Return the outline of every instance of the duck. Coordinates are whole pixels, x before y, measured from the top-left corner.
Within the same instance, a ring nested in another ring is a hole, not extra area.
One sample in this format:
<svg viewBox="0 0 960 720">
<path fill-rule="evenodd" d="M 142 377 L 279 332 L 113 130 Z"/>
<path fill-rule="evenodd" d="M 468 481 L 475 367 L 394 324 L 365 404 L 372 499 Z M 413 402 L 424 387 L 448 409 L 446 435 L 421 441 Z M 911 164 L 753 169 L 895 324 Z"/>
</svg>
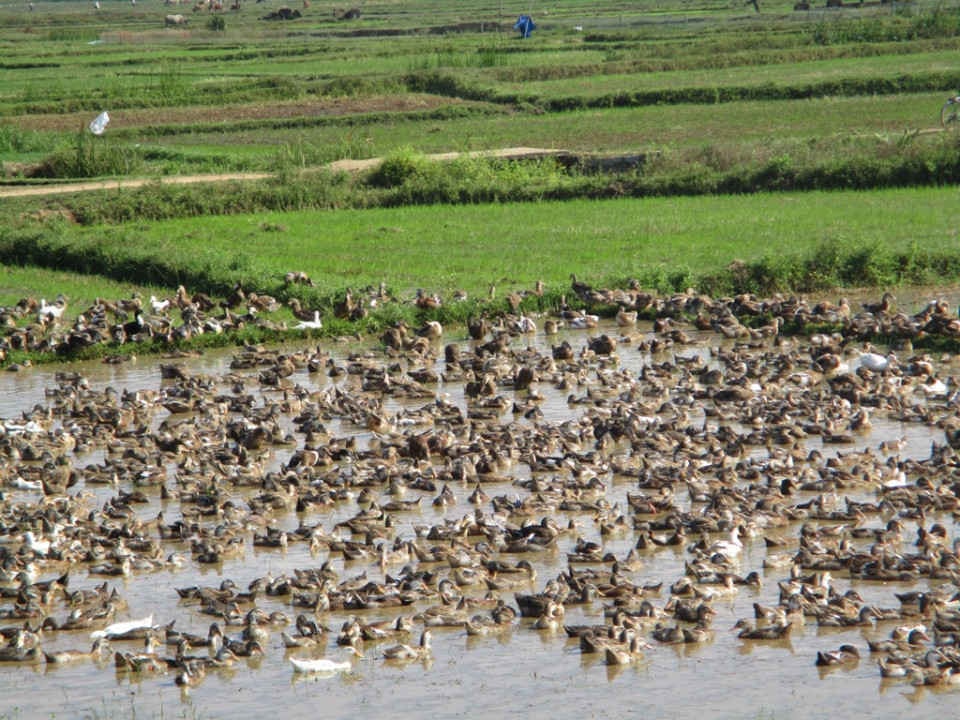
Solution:
<svg viewBox="0 0 960 720">
<path fill-rule="evenodd" d="M 109 652 L 108 641 L 104 638 L 98 638 L 93 643 L 90 651 L 72 650 L 66 650 L 46 652 L 43 653 L 45 659 L 48 664 L 67 664 L 91 659 L 95 661 L 102 660 Z"/>
<path fill-rule="evenodd" d="M 749 640 L 765 640 L 780 639 L 789 635 L 792 625 L 788 623 L 778 623 L 767 626 L 759 627 L 747 620 L 741 619 L 734 625 L 734 629 L 739 629 L 738 638 Z"/>
<path fill-rule="evenodd" d="M 45 558 L 53 547 L 53 541 L 36 537 L 34 532 L 29 530 L 23 533 L 23 546 L 28 549 L 40 558 Z"/>
<path fill-rule="evenodd" d="M 874 620 L 880 617 L 879 613 L 871 606 L 867 605 L 863 605 L 855 615 L 850 615 L 839 613 L 834 613 L 818 616 L 817 621 L 818 625 L 822 627 L 841 627 L 872 626 Z"/>
<path fill-rule="evenodd" d="M 443 605 L 434 606 L 427 609 L 418 615 L 416 619 L 422 622 L 425 627 L 462 627 L 469 618 L 466 608 L 466 603 L 465 598 L 461 598 L 455 607 Z"/>
<path fill-rule="evenodd" d="M 141 639 L 153 630 L 153 613 L 144 618 L 114 623 L 101 630 L 94 631 L 90 635 L 91 639 L 95 640 L 102 639 L 114 640 Z"/>
<path fill-rule="evenodd" d="M 908 677 L 915 671 L 920 671 L 909 658 L 882 658 L 878 659 L 877 664 L 882 678 L 898 679 Z"/>
<path fill-rule="evenodd" d="M 132 560 L 130 556 L 125 556 L 121 562 L 106 562 L 93 565 L 88 568 L 88 573 L 92 575 L 113 576 L 111 577 L 122 576 L 129 576 L 132 569 Z"/>
<path fill-rule="evenodd" d="M 713 631 L 704 622 L 700 622 L 691 628 L 682 628 L 683 638 L 683 642 L 687 644 L 698 644 L 707 642 L 711 640 L 713 636 Z"/>
<path fill-rule="evenodd" d="M 544 593 L 528 594 L 515 593 L 514 597 L 522 617 L 529 617 L 538 618 L 544 615 L 547 611 L 553 598 Z"/>
<path fill-rule="evenodd" d="M 293 326 L 293 330 L 307 330 L 322 329 L 323 325 L 319 311 L 314 310 L 312 319 L 306 320 L 301 320 Z"/>
<path fill-rule="evenodd" d="M 54 303 L 48 304 L 45 299 L 41 299 L 37 312 L 37 321 L 41 323 L 51 320 L 58 320 L 62 318 L 67 305 L 66 298 L 61 294 L 56 299 Z"/>
<path fill-rule="evenodd" d="M 906 635 L 894 636 L 892 633 L 890 638 L 879 640 L 868 640 L 868 647 L 871 653 L 906 651 L 913 649 L 922 648 L 925 641 L 931 640 L 924 627 L 920 626 L 911 629 Z"/>
<path fill-rule="evenodd" d="M 531 627 L 536 630 L 543 630 L 552 632 L 556 632 L 559 628 L 563 626 L 563 621 L 565 614 L 565 610 L 563 604 L 550 600 L 543 614 L 535 621 Z"/>
<path fill-rule="evenodd" d="M 950 390 L 944 381 L 933 376 L 928 376 L 918 387 L 928 399 L 939 398 L 945 398 Z"/>
<path fill-rule="evenodd" d="M 293 635 L 285 631 L 281 631 L 281 637 L 284 647 L 288 649 L 297 648 L 315 647 L 326 642 L 325 638 L 320 635 Z"/>
<path fill-rule="evenodd" d="M 119 670 L 126 670 L 137 673 L 164 673 L 168 668 L 168 664 L 156 655 L 157 640 L 155 636 L 151 634 L 146 637 L 143 652 L 139 653 L 115 651 L 114 656 L 115 667 Z"/>
<path fill-rule="evenodd" d="M 149 301 L 152 312 L 157 315 L 165 313 L 171 307 L 171 300 L 167 299 L 159 300 L 155 295 L 151 295 Z"/>
<path fill-rule="evenodd" d="M 186 688 L 194 687 L 200 684 L 206 678 L 207 668 L 206 664 L 198 663 L 185 663 L 177 673 L 174 681 L 176 685 Z"/>
<path fill-rule="evenodd" d="M 820 667 L 852 664 L 858 662 L 860 658 L 859 650 L 854 645 L 848 644 L 843 644 L 837 650 L 827 651 L 818 651 L 816 656 L 815 665 Z"/>
<path fill-rule="evenodd" d="M 676 644 L 684 642 L 684 638 L 683 629 L 676 625 L 665 625 L 658 623 L 652 633 L 652 637 L 657 641 L 664 644 Z"/>
<path fill-rule="evenodd" d="M 649 649 L 650 645 L 644 642 L 639 637 L 635 636 L 630 639 L 628 646 L 624 648 L 609 646 L 604 649 L 605 660 L 605 664 L 610 665 L 623 665 L 630 664 L 643 657 L 643 649 Z"/>
<path fill-rule="evenodd" d="M 18 662 L 31 663 L 40 661 L 43 656 L 38 647 L 19 647 L 14 645 L 0 648 L 0 662 Z"/>
<path fill-rule="evenodd" d="M 883 355 L 879 353 L 873 352 L 869 350 L 863 351 L 858 351 L 859 365 L 864 368 L 872 372 L 882 373 L 895 366 L 897 362 L 897 357 L 893 352 Z"/>
<path fill-rule="evenodd" d="M 290 662 L 294 672 L 303 674 L 310 673 L 314 674 L 331 675 L 338 673 L 347 672 L 351 670 L 353 666 L 350 660 L 337 661 L 328 658 L 306 659 L 291 657 Z M 346 646 L 348 651 L 359 658 L 365 657 L 362 653 L 352 646 Z"/>
<path fill-rule="evenodd" d="M 438 321 L 430 320 L 424 323 L 416 332 L 418 336 L 432 340 L 439 339 L 443 334 L 443 326 Z"/>
<path fill-rule="evenodd" d="M 635 636 L 630 628 L 607 625 L 583 632 L 579 636 L 579 647 L 582 654 L 603 653 L 609 647 L 623 649 L 629 646 L 630 639 Z M 568 635 L 571 631 L 567 629 Z"/>
<path fill-rule="evenodd" d="M 589 329 L 597 327 L 600 319 L 598 315 L 579 313 L 565 319 L 567 326 L 573 329 Z"/>
<path fill-rule="evenodd" d="M 361 632 L 362 638 L 366 641 L 373 642 L 380 641 L 392 638 L 409 636 L 413 627 L 413 621 L 409 617 L 399 616 L 393 621 L 384 621 L 361 624 Z"/>
<path fill-rule="evenodd" d="M 896 304 L 896 298 L 891 292 L 884 292 L 879 302 L 872 302 L 868 301 L 861 304 L 863 309 L 868 313 L 873 314 L 885 313 L 890 310 L 892 306 Z"/>
<path fill-rule="evenodd" d="M 207 635 L 205 636 L 174 630 L 171 622 L 166 628 L 166 633 L 165 642 L 169 645 L 177 645 L 182 641 L 186 640 L 191 647 L 208 647 L 210 655 L 216 655 L 218 650 L 223 646 L 223 631 L 218 622 L 214 622 L 209 626 Z"/>
<path fill-rule="evenodd" d="M 615 317 L 616 324 L 621 327 L 628 327 L 636 325 L 638 318 L 638 311 L 628 311 L 621 306 Z"/>
<path fill-rule="evenodd" d="M 430 629 L 425 629 L 421 634 L 419 646 L 414 647 L 406 644 L 398 644 L 387 648 L 382 651 L 382 657 L 388 660 L 407 661 L 428 659 L 432 655 L 431 639 L 432 635 Z"/>
<path fill-rule="evenodd" d="M 315 315 L 316 311 L 304 308 L 298 298 L 290 298 L 287 302 L 288 308 L 289 306 L 295 319 L 302 321 L 311 321 L 317 319 Z"/>
<path fill-rule="evenodd" d="M 537 326 L 535 321 L 527 315 L 522 314 L 512 322 L 512 329 L 519 334 L 535 334 L 537 331 Z"/>
<path fill-rule="evenodd" d="M 518 613 L 516 609 L 511 606 L 506 604 L 502 599 L 498 598 L 495 606 L 490 612 L 492 619 L 499 625 L 510 625 L 517 619 Z"/>
<path fill-rule="evenodd" d="M 439 295 L 435 293 L 431 294 L 426 294 L 422 288 L 418 288 L 416 292 L 414 303 L 418 308 L 426 310 L 432 310 L 440 308 L 443 304 Z"/>
<path fill-rule="evenodd" d="M 494 634 L 498 634 L 510 631 L 512 627 L 510 623 L 498 623 L 495 618 L 488 615 L 475 615 L 465 623 L 465 629 L 468 636 L 485 636 Z"/>
<path fill-rule="evenodd" d="M 741 530 L 741 526 L 737 526 L 730 530 L 729 539 L 716 541 L 709 546 L 706 553 L 711 557 L 718 554 L 729 560 L 734 560 L 738 558 L 742 552 L 744 547 L 743 543 L 740 537 Z"/>
<path fill-rule="evenodd" d="M 262 644 L 255 640 L 237 641 L 232 640 L 226 642 L 224 647 L 229 649 L 235 656 L 248 658 L 264 656 L 264 649 Z"/>
</svg>

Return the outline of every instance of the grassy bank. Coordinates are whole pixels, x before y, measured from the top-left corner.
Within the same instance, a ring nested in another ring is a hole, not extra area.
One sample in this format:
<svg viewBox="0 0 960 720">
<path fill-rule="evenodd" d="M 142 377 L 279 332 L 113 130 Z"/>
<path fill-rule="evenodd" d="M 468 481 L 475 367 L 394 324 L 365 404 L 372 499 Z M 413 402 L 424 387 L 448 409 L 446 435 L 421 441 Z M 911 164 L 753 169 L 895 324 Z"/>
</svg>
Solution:
<svg viewBox="0 0 960 720">
<path fill-rule="evenodd" d="M 399 296 L 411 297 L 417 286 L 450 294 L 456 288 L 485 297 L 490 282 L 509 289 L 531 287 L 539 279 L 559 293 L 572 270 L 598 284 L 623 285 L 630 277 L 662 292 L 696 286 L 722 291 L 808 290 L 839 285 L 886 285 L 956 278 L 960 245 L 956 229 L 955 188 L 862 192 L 761 194 L 737 196 L 605 200 L 273 213 L 183 219 L 85 228 L 56 221 L 46 226 L 5 231 L 0 239 L 0 260 L 72 270 L 137 282 L 223 293 L 236 282 L 271 293 L 283 293 L 283 274 L 294 269 L 307 272 L 318 286 L 296 292 L 327 301 L 348 287 L 359 288 L 385 282 Z M 747 263 L 735 278 L 725 271 L 735 259 Z"/>
<path fill-rule="evenodd" d="M 744 145 L 726 141 L 720 132 L 715 141 L 681 149 L 666 148 L 638 154 L 614 156 L 606 168 L 602 156 L 567 154 L 554 158 L 519 160 L 466 157 L 447 162 L 433 162 L 411 148 L 401 148 L 386 157 L 377 168 L 354 174 L 304 170 L 304 157 L 297 147 L 282 147 L 273 166 L 274 179 L 257 182 L 184 186 L 149 184 L 139 190 L 105 191 L 15 200 L 0 211 L 0 218 L 11 227 L 29 225 L 35 217 L 63 216 L 85 226 L 256 212 L 384 208 L 417 205 L 443 205 L 720 194 L 942 186 L 960 182 L 960 135 L 951 132 L 920 135 L 915 133 L 827 138 L 821 141 L 771 140 Z M 74 166 L 81 169 L 108 165 L 120 170 L 137 161 L 117 146 L 94 147 L 86 140 L 49 162 L 51 167 Z"/>
</svg>

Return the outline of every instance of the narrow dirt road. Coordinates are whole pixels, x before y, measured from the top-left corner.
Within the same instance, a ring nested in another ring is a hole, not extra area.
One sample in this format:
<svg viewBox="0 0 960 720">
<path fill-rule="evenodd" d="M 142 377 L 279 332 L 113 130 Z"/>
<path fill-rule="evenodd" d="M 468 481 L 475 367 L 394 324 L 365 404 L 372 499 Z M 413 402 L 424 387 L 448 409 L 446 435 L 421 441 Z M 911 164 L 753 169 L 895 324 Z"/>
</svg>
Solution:
<svg viewBox="0 0 960 720">
<path fill-rule="evenodd" d="M 12 197 L 45 196 L 99 190 L 122 189 L 133 189 L 152 184 L 175 185 L 186 184 L 262 180 L 273 176 L 269 173 L 255 173 L 251 172 L 195 175 L 163 176 L 152 178 L 127 178 L 111 180 L 77 182 L 38 186 L 0 186 L 0 198 Z M 555 156 L 567 152 L 562 150 L 541 148 L 516 147 L 463 153 L 454 152 L 425 155 L 428 160 L 449 161 L 462 156 L 469 157 L 492 157 L 513 159 Z M 382 157 L 356 160 L 347 159 L 333 162 L 323 167 L 334 171 L 357 172 L 373 168 L 382 162 Z"/>
<path fill-rule="evenodd" d="M 220 174 L 169 176 L 153 178 L 138 178 L 97 181 L 91 181 L 38 186 L 8 186 L 0 188 L 0 197 L 19 197 L 52 195 L 110 189 L 132 189 L 151 184 L 161 184 L 170 185 L 215 182 L 259 180 L 271 177 L 269 173 L 230 173 Z"/>
</svg>

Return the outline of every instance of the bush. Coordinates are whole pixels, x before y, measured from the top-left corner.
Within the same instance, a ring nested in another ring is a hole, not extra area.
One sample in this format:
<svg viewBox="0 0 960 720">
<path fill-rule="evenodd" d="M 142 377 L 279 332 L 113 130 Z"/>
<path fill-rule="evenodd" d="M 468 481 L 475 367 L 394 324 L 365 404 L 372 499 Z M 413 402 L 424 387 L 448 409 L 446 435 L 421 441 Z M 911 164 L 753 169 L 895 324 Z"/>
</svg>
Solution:
<svg viewBox="0 0 960 720">
<path fill-rule="evenodd" d="M 33 174 L 37 177 L 56 178 L 85 178 L 105 176 L 128 175 L 138 170 L 142 164 L 142 156 L 139 148 L 130 147 L 105 137 L 95 137 L 83 129 L 77 133 L 73 146 L 62 146 L 42 161 Z"/>
<path fill-rule="evenodd" d="M 419 173 L 423 173 L 429 164 L 426 157 L 409 147 L 402 147 L 387 156 L 376 169 L 372 171 L 368 178 L 369 184 L 375 187 L 386 188 L 395 188 L 401 186 Z"/>
<path fill-rule="evenodd" d="M 226 28 L 225 18 L 221 15 L 213 15 L 207 20 L 206 26 L 208 30 L 216 32 L 224 32 Z"/>
</svg>

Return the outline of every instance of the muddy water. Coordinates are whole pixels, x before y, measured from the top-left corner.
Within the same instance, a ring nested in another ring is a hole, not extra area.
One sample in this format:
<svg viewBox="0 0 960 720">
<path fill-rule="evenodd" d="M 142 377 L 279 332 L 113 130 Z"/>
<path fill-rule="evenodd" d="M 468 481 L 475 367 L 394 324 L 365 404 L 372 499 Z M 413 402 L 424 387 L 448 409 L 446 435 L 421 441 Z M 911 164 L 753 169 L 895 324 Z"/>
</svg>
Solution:
<svg viewBox="0 0 960 720">
<path fill-rule="evenodd" d="M 184 691 L 173 683 L 173 675 L 140 678 L 115 672 L 112 663 L 62 667 L 0 665 L 0 717 L 233 717 L 340 718 L 500 717 L 510 715 L 567 719 L 639 716 L 686 718 L 932 717 L 953 711 L 958 695 L 882 681 L 859 630 L 823 630 L 810 623 L 783 642 L 740 641 L 731 627 L 738 618 L 753 617 L 752 603 L 775 604 L 784 570 L 761 570 L 767 552 L 761 536 L 748 541 L 741 562 L 742 571 L 760 570 L 764 585 L 715 602 L 714 641 L 700 646 L 654 646 L 639 665 L 607 668 L 598 656 L 583 656 L 565 634 L 533 631 L 526 619 L 502 636 L 474 638 L 459 629 L 435 629 L 433 661 L 399 666 L 384 662 L 373 646 L 348 674 L 332 677 L 296 676 L 287 660 L 288 655 L 345 658 L 331 638 L 324 652 L 284 651 L 278 630 L 272 632 L 265 657 L 210 674 L 201 685 Z M 153 615 L 157 624 L 176 619 L 177 628 L 205 634 L 210 618 L 181 603 L 173 587 L 216 584 L 229 577 L 242 586 L 267 574 L 280 575 L 296 568 L 318 567 L 327 557 L 326 550 L 312 556 L 303 544 L 292 544 L 287 551 L 255 548 L 248 542 L 244 557 L 213 566 L 187 565 L 111 581 L 130 604 L 119 620 Z M 53 384 L 53 368 L 0 376 L 0 417 L 10 419 L 44 401 L 44 389 Z M 134 390 L 160 388 L 158 361 L 142 360 L 121 365 L 84 364 L 73 368 L 88 377 L 92 386 Z M 932 440 L 942 441 L 942 432 L 922 425 L 875 418 L 872 431 L 858 439 L 861 446 L 875 447 L 884 440 L 907 439 L 902 455 L 926 458 Z M 648 555 L 643 568 L 628 575 L 634 582 L 670 584 L 683 574 L 687 553 L 680 548 Z M 465 497 L 473 488 L 457 487 L 458 503 L 444 510 L 433 507 L 426 495 L 420 512 L 398 514 L 400 537 L 413 537 L 413 526 L 434 524 L 469 512 Z M 574 539 L 561 540 L 558 549 L 531 558 L 539 576 L 525 591 L 535 592 L 565 567 Z M 837 580 L 839 591 L 855 586 L 867 602 L 896 606 L 892 592 L 926 587 L 928 582 L 887 584 Z M 846 641 L 864 648 L 863 659 L 853 667 L 824 672 L 813 666 L 817 651 L 835 648 Z M 355 504 L 343 503 L 333 513 L 280 516 L 277 525 L 287 529 L 321 521 L 326 529 L 357 512 Z M 544 421 L 563 421 L 579 412 L 562 393 L 542 386 Z M 187 362 L 194 373 L 226 374 L 231 352 L 217 352 Z M 346 562 L 338 556 L 330 559 L 342 579 L 357 576 L 382 577 L 378 563 Z M 44 639 L 44 649 L 88 648 L 87 632 L 61 632 Z M 568 609 L 567 623 L 602 622 L 600 603 Z M 620 349 L 621 365 L 634 373 L 653 360 L 625 344 Z M 607 498 L 622 505 L 634 482 L 621 478 L 608 481 Z M 630 531 L 605 541 L 607 549 L 622 558 L 636 540 Z M 291 379 L 310 390 L 334 381 L 300 371 Z M 587 540 L 600 539 L 589 513 L 573 514 Z M 91 588 L 103 580 L 78 571 L 70 588 Z M 260 608 L 297 613 L 278 598 L 263 598 Z M 713 336 L 680 352 L 708 355 Z M 365 432 L 333 423 L 329 428 L 332 435 L 356 433 L 363 443 Z M 511 484 L 484 486 L 489 495 L 517 492 Z M 347 615 L 331 612 L 323 621 L 336 631 Z M 578 349 L 586 341 L 586 331 L 563 334 Z M 100 505 L 116 490 L 89 487 Z M 462 388 L 452 384 L 439 389 L 462 403 Z M 154 517 L 163 504 L 159 500 L 138 512 L 145 518 Z M 29 491 L 10 491 L 6 496 L 26 501 L 39 498 Z M 392 617 L 391 611 L 367 611 L 369 619 Z M 77 459 L 77 465 L 99 461 L 95 453 Z M 528 341 L 547 349 L 549 341 L 540 335 Z M 341 358 L 348 348 L 332 344 L 328 349 Z M 949 516 L 941 519 L 954 539 L 954 522 Z M 670 596 L 665 589 L 655 601 L 661 607 Z M 273 460 L 279 464 L 290 452 L 283 449 Z M 116 643 L 120 649 L 136 649 L 137 643 Z M 908 522 L 905 536 L 912 538 L 916 527 Z M 889 632 L 878 628 L 871 637 Z"/>
</svg>

